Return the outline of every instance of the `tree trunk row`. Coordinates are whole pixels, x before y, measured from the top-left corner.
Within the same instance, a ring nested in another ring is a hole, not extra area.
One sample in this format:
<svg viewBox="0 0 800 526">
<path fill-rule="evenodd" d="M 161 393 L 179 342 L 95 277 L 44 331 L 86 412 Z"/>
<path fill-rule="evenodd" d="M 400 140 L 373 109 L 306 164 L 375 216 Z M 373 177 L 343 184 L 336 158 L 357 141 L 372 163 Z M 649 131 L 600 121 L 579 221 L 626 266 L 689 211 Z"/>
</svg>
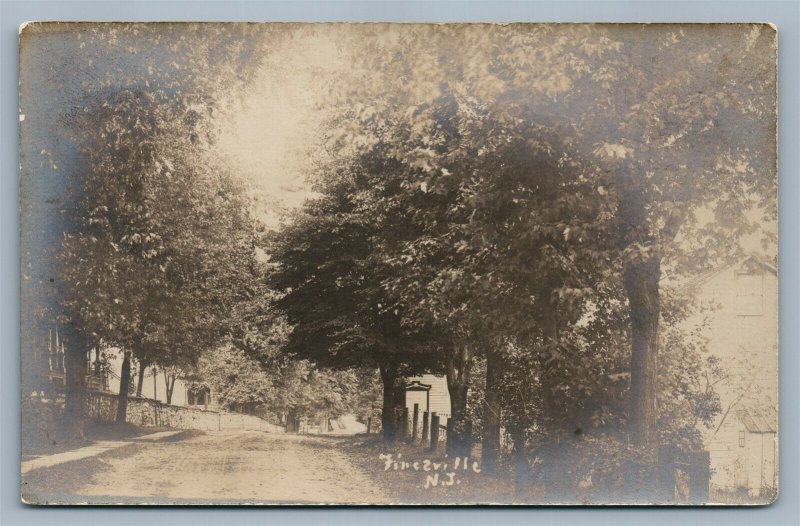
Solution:
<svg viewBox="0 0 800 526">
<path fill-rule="evenodd" d="M 84 427 L 86 416 L 86 395 L 85 388 L 86 376 L 86 353 L 89 347 L 88 342 L 81 332 L 74 327 L 68 326 L 63 329 L 62 333 L 65 340 L 65 391 L 64 428 L 69 435 L 80 438 L 84 437 Z"/>
<path fill-rule="evenodd" d="M 660 258 L 654 256 L 642 262 L 628 265 L 624 272 L 624 284 L 629 303 L 632 337 L 630 400 L 630 425 L 631 437 L 635 444 L 649 448 L 655 456 L 657 449 L 657 428 L 658 410 L 657 405 L 658 365 L 657 361 L 660 308 L 659 282 L 660 278 Z"/>
<path fill-rule="evenodd" d="M 126 419 L 128 400 L 128 392 L 130 387 L 131 373 L 131 351 L 125 351 L 120 376 L 120 387 L 118 399 L 116 418 L 116 423 L 124 423 Z"/>
<path fill-rule="evenodd" d="M 467 397 L 470 384 L 470 376 L 473 360 L 471 349 L 466 345 L 453 346 L 447 354 L 446 359 L 446 374 L 451 403 L 451 421 L 448 425 L 452 432 L 448 437 L 448 450 L 452 456 L 469 456 L 471 452 L 467 450 L 471 441 L 466 435 L 469 430 L 467 424 Z"/>
<path fill-rule="evenodd" d="M 405 392 L 405 379 L 400 373 L 400 369 L 398 365 L 393 363 L 385 363 L 380 366 L 380 372 L 383 388 L 383 401 L 381 417 L 381 421 L 384 439 L 388 441 L 393 441 L 399 439 L 400 427 L 400 418 L 406 401 Z"/>
<path fill-rule="evenodd" d="M 488 351 L 486 357 L 486 378 L 485 393 L 483 405 L 482 458 L 481 463 L 483 472 L 489 474 L 496 474 L 500 452 L 501 418 L 501 401 L 499 395 L 499 390 L 504 369 L 503 359 L 496 352 Z"/>
<path fill-rule="evenodd" d="M 147 365 L 145 362 L 139 361 L 138 379 L 136 391 L 136 396 L 141 398 L 142 394 L 143 384 Z"/>
</svg>

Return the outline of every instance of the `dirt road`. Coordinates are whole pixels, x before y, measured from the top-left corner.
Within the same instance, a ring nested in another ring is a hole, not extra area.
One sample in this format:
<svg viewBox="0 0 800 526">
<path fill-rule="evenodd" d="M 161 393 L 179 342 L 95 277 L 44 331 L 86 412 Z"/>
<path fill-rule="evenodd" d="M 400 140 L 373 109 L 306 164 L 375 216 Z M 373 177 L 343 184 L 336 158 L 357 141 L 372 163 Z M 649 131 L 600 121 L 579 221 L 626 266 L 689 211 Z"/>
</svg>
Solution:
<svg viewBox="0 0 800 526">
<path fill-rule="evenodd" d="M 223 431 L 206 433 L 174 441 L 138 444 L 131 449 L 98 457 L 91 463 L 81 461 L 65 465 L 72 472 L 83 470 L 84 476 L 72 479 L 86 482 L 68 489 L 79 501 L 91 503 L 203 503 L 208 501 L 238 503 L 245 501 L 249 503 L 374 503 L 386 500 L 377 487 L 336 448 L 336 438 L 304 435 L 269 434 L 255 431 Z M 38 491 L 48 491 L 39 484 Z"/>
</svg>

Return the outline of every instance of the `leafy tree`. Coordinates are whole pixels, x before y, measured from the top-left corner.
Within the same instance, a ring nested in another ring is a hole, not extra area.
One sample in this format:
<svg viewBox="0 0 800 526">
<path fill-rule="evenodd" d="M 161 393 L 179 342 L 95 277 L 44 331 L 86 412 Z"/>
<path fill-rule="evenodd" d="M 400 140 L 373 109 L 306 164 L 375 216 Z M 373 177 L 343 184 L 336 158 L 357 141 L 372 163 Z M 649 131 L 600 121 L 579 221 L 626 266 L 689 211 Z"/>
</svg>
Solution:
<svg viewBox="0 0 800 526">
<path fill-rule="evenodd" d="M 416 145 L 417 150 L 429 149 L 428 157 L 440 159 L 441 168 L 435 169 L 414 163 L 392 176 L 402 181 L 393 193 L 374 196 L 395 224 L 404 216 L 411 218 L 410 236 L 386 242 L 382 249 L 395 269 L 382 284 L 396 301 L 387 306 L 404 314 L 404 324 L 414 327 L 434 326 L 442 345 L 452 406 L 451 417 L 456 423 L 455 442 L 466 414 L 471 365 L 475 356 L 485 354 L 488 360 L 487 380 L 494 384 L 504 366 L 501 353 L 494 351 L 511 335 L 521 334 L 539 347 L 557 339 L 559 333 L 580 317 L 581 306 L 608 269 L 608 237 L 603 233 L 610 222 L 601 200 L 591 199 L 593 167 L 568 154 L 563 141 L 546 126 L 519 120 L 511 124 L 493 118 L 490 111 L 453 89 L 424 109 L 435 124 L 433 135 Z M 499 446 L 499 419 L 485 426 L 484 446 L 488 469 L 492 469 Z M 493 384 L 486 387 L 493 406 L 486 411 L 499 416 L 500 408 Z M 413 142 L 393 144 L 394 148 L 413 149 Z M 402 131 L 386 134 L 395 141 Z M 543 340 L 530 338 L 533 333 L 544 334 Z M 396 126 L 411 126 L 405 120 Z M 371 187 L 382 184 L 379 178 Z"/>
<path fill-rule="evenodd" d="M 219 405 L 228 410 L 247 413 L 252 413 L 258 406 L 270 404 L 276 397 L 276 382 L 274 377 L 265 370 L 261 363 L 248 356 L 242 351 L 234 347 L 227 346 L 204 354 L 198 366 L 196 376 L 203 386 L 210 387 Z M 195 386 L 202 385 L 196 381 L 190 385 Z"/>
<path fill-rule="evenodd" d="M 89 188 L 99 194 L 111 187 L 91 188 L 105 177 L 127 179 L 129 196 L 134 200 L 139 184 L 150 176 L 171 172 L 154 153 L 154 141 L 181 136 L 164 132 L 169 126 L 199 150 L 212 134 L 207 116 L 223 117 L 225 108 L 217 102 L 224 91 L 247 80 L 258 63 L 256 51 L 269 39 L 248 25 L 230 26 L 114 24 L 102 25 L 62 24 L 28 25 L 24 34 L 31 52 L 25 54 L 26 86 L 37 86 L 35 97 L 26 89 L 21 103 L 29 117 L 25 124 L 49 131 L 42 136 L 36 135 L 35 154 L 29 141 L 23 145 L 25 159 L 31 162 L 37 152 L 48 159 L 54 182 L 64 185 L 62 191 L 43 205 L 36 201 L 41 192 L 37 188 L 46 177 L 24 177 L 25 212 L 36 209 L 55 238 L 51 242 L 38 242 L 33 232 L 23 240 L 31 279 L 25 283 L 25 298 L 48 308 L 41 318 L 57 318 L 68 335 L 66 421 L 79 432 L 83 415 L 83 373 L 86 350 L 97 344 L 97 334 L 83 324 L 91 316 L 69 300 L 66 311 L 60 304 L 62 299 L 96 285 L 103 296 L 102 282 L 121 275 L 135 275 L 142 270 L 134 259 L 125 259 L 110 246 L 96 247 L 98 257 L 108 256 L 115 264 L 95 264 L 96 272 L 67 283 L 55 279 L 75 270 L 62 268 L 66 258 L 77 264 L 76 252 L 87 252 L 92 237 L 84 235 L 88 220 L 101 221 L 105 212 L 130 217 L 138 213 L 132 206 L 111 212 L 98 209 L 100 202 L 79 212 L 63 204 L 79 202 L 81 189 Z M 117 285 L 112 298 L 98 297 L 92 308 L 115 318 L 108 323 L 131 322 L 131 312 L 123 313 L 127 307 L 146 301 L 133 282 L 128 291 Z M 117 247 L 139 251 L 158 250 L 159 238 L 147 237 L 146 218 L 141 217 L 124 243 L 115 240 Z M 66 234 L 66 253 L 58 263 L 62 234 Z M 138 147 L 131 138 L 147 138 Z M 144 273 L 142 280 L 154 278 Z M 103 228 L 97 222 L 91 228 Z M 146 137 L 158 127 L 159 132 Z M 115 298 L 125 303 L 113 304 Z"/>
<path fill-rule="evenodd" d="M 627 420 L 629 383 L 630 327 L 622 284 L 618 282 L 601 301 L 606 304 L 582 321 L 565 344 L 571 349 L 569 354 L 546 355 L 540 363 L 525 363 L 533 356 L 509 349 L 508 387 L 502 391 L 507 404 L 520 404 L 524 412 L 506 413 L 507 418 L 525 418 L 537 425 L 527 427 L 526 441 L 532 454 L 533 478 L 544 482 L 549 496 L 561 500 L 651 498 L 655 460 L 646 448 L 631 442 Z M 683 322 L 697 307 L 668 294 L 664 305 L 662 340 L 659 351 L 659 443 L 669 443 L 688 451 L 702 447 L 701 429 L 710 427 L 721 410 L 716 389 L 721 373 L 717 360 L 707 354 L 701 328 L 686 331 Z M 526 369 L 561 372 L 524 378 L 521 372 Z M 618 465 L 625 472 L 613 472 L 613 465 Z M 579 496 L 586 487 L 592 495 Z M 519 459 L 527 465 L 529 458 Z"/>
<path fill-rule="evenodd" d="M 714 27 L 715 42 L 709 43 L 709 33 L 702 27 L 656 27 L 643 32 L 632 26 L 599 27 L 600 47 L 582 49 L 582 55 L 595 60 L 570 61 L 560 83 L 552 85 L 554 99 L 551 105 L 543 96 L 523 102 L 545 115 L 558 115 L 569 122 L 576 150 L 591 153 L 607 175 L 598 179 L 599 187 L 616 194 L 617 245 L 622 257 L 624 283 L 632 324 L 631 393 L 631 423 L 636 441 L 652 449 L 657 433 L 658 338 L 660 310 L 659 290 L 662 262 L 674 270 L 693 271 L 737 254 L 737 239 L 755 227 L 747 212 L 760 206 L 768 221 L 773 221 L 775 188 L 774 149 L 753 148 L 753 143 L 774 144 L 775 116 L 773 110 L 775 86 L 774 32 L 764 25 Z M 538 72 L 518 67 L 512 47 L 498 53 L 499 78 L 511 79 L 506 88 L 514 91 L 534 88 Z M 706 208 L 713 210 L 714 221 L 707 225 L 698 219 L 697 211 Z"/>
<path fill-rule="evenodd" d="M 774 222 L 775 148 L 753 148 L 754 142 L 774 145 L 775 115 L 773 110 L 775 88 L 774 31 L 764 25 L 700 27 L 649 26 L 646 32 L 635 26 L 587 26 L 510 25 L 499 27 L 421 27 L 393 32 L 381 27 L 358 37 L 370 40 L 370 52 L 364 54 L 360 86 L 343 97 L 368 101 L 343 137 L 353 149 L 368 147 L 378 138 L 389 140 L 380 122 L 406 119 L 413 136 L 396 149 L 395 157 L 434 173 L 448 167 L 449 157 L 440 150 L 418 146 L 444 135 L 427 104 L 455 85 L 466 95 L 493 110 L 493 118 L 510 124 L 530 113 L 566 144 L 572 155 L 597 164 L 591 179 L 597 196 L 605 196 L 615 223 L 609 231 L 616 240 L 632 326 L 630 421 L 635 440 L 654 452 L 657 424 L 657 357 L 660 310 L 659 287 L 662 263 L 673 272 L 695 271 L 736 254 L 740 236 L 755 229 L 749 211 L 762 210 L 768 222 Z M 714 220 L 708 223 L 701 220 L 702 210 L 712 210 Z M 379 73 L 368 71 L 380 57 L 382 67 Z M 360 130 L 365 122 L 379 125 Z M 401 45 L 404 53 L 392 53 Z"/>
<path fill-rule="evenodd" d="M 169 105 L 158 105 L 155 95 L 124 92 L 106 104 L 99 116 L 90 115 L 95 132 L 86 134 L 86 156 L 90 169 L 76 193 L 74 215 L 79 231 L 65 235 L 61 251 L 62 277 L 67 287 L 65 303 L 83 330 L 108 344 L 124 349 L 117 419 L 124 422 L 132 354 L 143 365 L 175 366 L 190 365 L 204 346 L 212 346 L 223 334 L 224 322 L 236 298 L 239 270 L 254 253 L 249 231 L 252 227 L 240 185 L 206 156 L 198 126 L 185 131 L 182 110 L 176 116 Z"/>
<path fill-rule="evenodd" d="M 531 297 L 537 297 L 535 311 L 544 315 L 550 308 L 551 296 L 568 283 L 559 274 L 574 274 L 573 269 L 563 269 L 565 259 L 557 254 L 564 240 L 570 242 L 570 221 L 563 216 L 568 197 L 580 209 L 580 198 L 594 183 L 584 178 L 583 185 L 565 189 L 559 187 L 562 170 L 556 163 L 581 164 L 573 155 L 559 161 L 558 154 L 572 150 L 568 137 L 559 137 L 562 128 L 528 110 L 510 116 L 519 106 L 496 111 L 503 84 L 493 77 L 492 62 L 482 50 L 497 49 L 495 39 L 507 34 L 496 28 L 444 28 L 421 26 L 397 33 L 384 28 L 366 29 L 357 36 L 359 50 L 367 38 L 374 47 L 356 60 L 357 88 L 340 94 L 347 106 L 331 140 L 339 152 L 371 152 L 382 149 L 405 166 L 399 197 L 391 193 L 381 201 L 380 209 L 400 211 L 393 217 L 411 216 L 416 236 L 394 251 L 395 271 L 384 284 L 396 300 L 389 308 L 409 313 L 405 324 L 433 325 L 440 336 L 457 430 L 464 419 L 473 357 L 502 340 L 503 331 L 531 330 Z M 547 60 L 542 67 L 542 78 L 562 76 L 565 63 Z M 600 230 L 587 228 L 579 212 L 572 230 L 575 241 Z M 489 448 L 498 448 L 499 424 L 485 426 Z M 526 283 L 519 273 L 521 260 L 528 264 L 527 270 L 537 278 Z M 570 46 L 561 39 L 548 49 L 551 54 Z M 541 216 L 524 216 L 537 206 L 547 211 Z M 546 255 L 536 252 L 548 251 L 552 237 L 559 248 Z M 542 272 L 554 268 L 552 280 L 542 279 Z M 575 297 L 585 286 L 561 295 Z M 509 275 L 512 283 L 521 284 L 509 295 Z M 489 370 L 502 368 L 495 357 Z M 539 45 L 548 46 L 548 40 L 539 35 Z M 584 28 L 577 32 L 585 37 L 592 32 Z M 376 73 L 373 64 L 380 59 L 381 69 Z M 508 299 L 519 292 L 518 304 Z M 528 317 L 520 324 L 516 313 Z M 494 382 L 498 374 L 487 374 L 489 380 Z M 465 45 L 472 53 L 462 54 Z M 403 54 L 392 51 L 402 46 Z"/>
<path fill-rule="evenodd" d="M 318 366 L 342 369 L 372 366 L 380 369 L 384 396 L 382 424 L 386 438 L 395 438 L 397 411 L 404 406 L 404 375 L 436 366 L 436 357 L 426 354 L 427 343 L 419 331 L 410 333 L 401 326 L 399 311 L 387 308 L 391 300 L 381 286 L 382 280 L 392 269 L 384 257 L 380 245 L 401 227 L 389 227 L 386 212 L 378 208 L 371 192 L 376 184 L 394 184 L 385 175 L 402 167 L 378 155 L 368 155 L 342 163 L 333 171 L 320 174 L 317 185 L 321 197 L 310 200 L 274 237 L 269 252 L 276 267 L 270 276 L 271 285 L 284 295 L 277 301 L 292 326 L 287 350 L 296 357 L 312 360 Z"/>
</svg>

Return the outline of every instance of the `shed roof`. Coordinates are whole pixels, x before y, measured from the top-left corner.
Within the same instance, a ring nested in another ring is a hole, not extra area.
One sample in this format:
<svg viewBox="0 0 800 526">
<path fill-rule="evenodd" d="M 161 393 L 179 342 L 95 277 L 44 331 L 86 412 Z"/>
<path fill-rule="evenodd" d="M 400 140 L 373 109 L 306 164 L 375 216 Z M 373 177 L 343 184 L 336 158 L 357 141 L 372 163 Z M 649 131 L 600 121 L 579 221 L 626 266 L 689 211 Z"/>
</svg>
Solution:
<svg viewBox="0 0 800 526">
<path fill-rule="evenodd" d="M 765 256 L 757 253 L 752 253 L 735 262 L 725 264 L 717 268 L 700 274 L 677 286 L 675 290 L 680 294 L 689 292 L 705 283 L 715 276 L 732 267 L 740 269 L 747 268 L 751 268 L 755 266 L 759 266 L 765 269 L 766 271 L 777 275 L 777 268 L 769 262 Z"/>
<path fill-rule="evenodd" d="M 758 410 L 753 408 L 746 408 L 737 411 L 737 417 L 749 432 L 754 433 L 773 433 L 777 432 L 777 413 L 774 408 L 770 408 Z"/>
</svg>

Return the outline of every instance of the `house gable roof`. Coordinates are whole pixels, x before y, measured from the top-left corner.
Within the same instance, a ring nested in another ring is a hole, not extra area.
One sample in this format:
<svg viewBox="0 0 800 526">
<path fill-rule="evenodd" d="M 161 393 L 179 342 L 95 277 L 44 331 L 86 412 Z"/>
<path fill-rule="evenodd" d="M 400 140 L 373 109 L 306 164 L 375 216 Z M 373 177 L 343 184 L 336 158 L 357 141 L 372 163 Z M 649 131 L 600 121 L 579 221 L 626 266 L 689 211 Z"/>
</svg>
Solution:
<svg viewBox="0 0 800 526">
<path fill-rule="evenodd" d="M 754 408 L 745 408 L 737 411 L 736 414 L 741 423 L 745 426 L 746 430 L 752 433 L 775 433 L 777 430 L 777 414 L 774 408 L 767 408 L 759 410 Z"/>
<path fill-rule="evenodd" d="M 761 255 L 756 253 L 752 253 L 734 262 L 729 263 L 694 277 L 674 289 L 680 294 L 683 294 L 692 291 L 706 283 L 714 277 L 731 268 L 753 270 L 759 267 L 777 276 L 777 268 L 769 262 Z"/>
<path fill-rule="evenodd" d="M 423 383 L 418 380 L 414 380 L 407 383 L 406 386 L 406 391 L 430 391 L 432 385 Z"/>
</svg>

